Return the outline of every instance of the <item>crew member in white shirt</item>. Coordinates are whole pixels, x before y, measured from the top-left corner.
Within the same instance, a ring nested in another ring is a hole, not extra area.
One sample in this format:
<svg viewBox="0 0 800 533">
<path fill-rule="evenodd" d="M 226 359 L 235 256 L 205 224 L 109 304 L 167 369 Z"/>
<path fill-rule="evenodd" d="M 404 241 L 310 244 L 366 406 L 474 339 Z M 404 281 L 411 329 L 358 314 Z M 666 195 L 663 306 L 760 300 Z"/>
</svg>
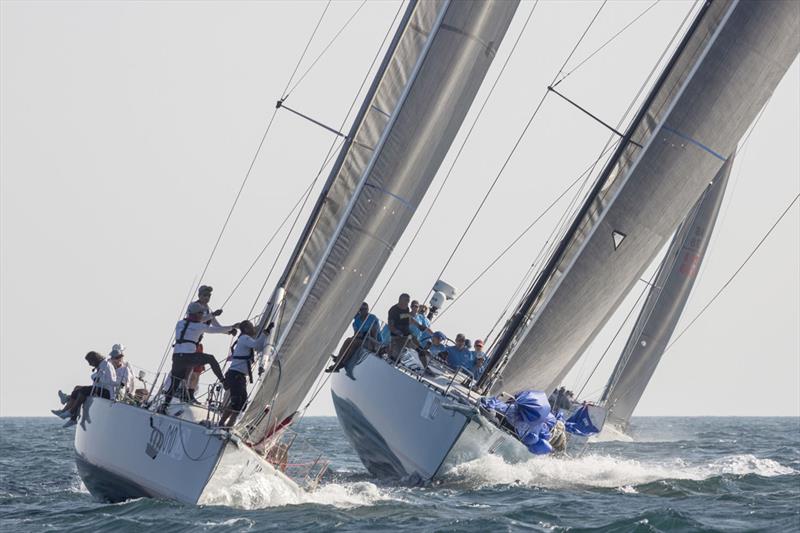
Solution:
<svg viewBox="0 0 800 533">
<path fill-rule="evenodd" d="M 197 351 L 201 346 L 201 342 L 204 334 L 230 334 L 235 335 L 237 331 L 233 326 L 215 326 L 204 323 L 204 305 L 198 302 L 192 302 L 187 311 L 187 317 L 176 324 L 175 344 L 172 358 L 171 381 L 170 387 L 166 392 L 162 412 L 169 405 L 176 387 L 187 378 L 190 370 L 199 365 L 209 364 L 216 377 L 225 384 L 224 377 L 219 364 L 213 355 Z"/>
<path fill-rule="evenodd" d="M 92 375 L 93 384 L 91 390 L 91 396 L 98 396 L 107 399 L 113 399 L 117 384 L 117 375 L 116 370 L 122 363 L 122 359 L 120 355 L 116 360 L 110 357 L 101 361 Z M 72 408 L 70 419 L 65 423 L 63 427 L 69 427 L 76 424 L 82 406 L 87 398 L 83 394 Z"/>
<path fill-rule="evenodd" d="M 115 367 L 116 373 L 116 384 L 115 393 L 118 394 L 121 392 L 132 396 L 134 388 L 134 382 L 133 373 L 127 361 L 124 361 L 124 353 L 125 347 L 121 344 L 114 344 L 108 356 L 114 361 L 119 360 L 119 366 Z"/>
<path fill-rule="evenodd" d="M 198 299 L 193 303 L 197 303 L 203 306 L 203 318 L 201 322 L 215 326 L 219 326 L 221 325 L 216 318 L 222 314 L 222 309 L 218 309 L 212 312 L 209 305 L 213 290 L 213 287 L 205 285 L 201 285 L 198 290 Z"/>
<path fill-rule="evenodd" d="M 256 336 L 255 327 L 250 321 L 243 321 L 238 326 L 241 332 L 233 347 L 230 367 L 226 373 L 225 380 L 229 387 L 229 403 L 220 419 L 219 425 L 223 427 L 232 426 L 240 412 L 244 409 L 247 399 L 247 388 L 246 375 L 252 385 L 253 382 L 252 373 L 252 366 L 254 362 L 256 353 L 264 352 L 268 338 L 274 325 L 272 322 L 260 335 Z"/>
</svg>

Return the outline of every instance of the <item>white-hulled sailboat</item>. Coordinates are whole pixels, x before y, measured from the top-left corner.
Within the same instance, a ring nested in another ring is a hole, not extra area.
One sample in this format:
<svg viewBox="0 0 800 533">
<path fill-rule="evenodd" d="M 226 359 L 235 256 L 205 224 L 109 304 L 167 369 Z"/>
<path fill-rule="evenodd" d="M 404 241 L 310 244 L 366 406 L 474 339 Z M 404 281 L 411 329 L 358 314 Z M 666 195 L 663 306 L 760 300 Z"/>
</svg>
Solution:
<svg viewBox="0 0 800 533">
<path fill-rule="evenodd" d="M 110 500 L 147 496 L 168 498 L 196 504 L 208 484 L 226 469 L 238 470 L 238 476 L 226 471 L 224 479 L 243 479 L 260 472 L 274 475 L 286 483 L 291 483 L 281 471 L 289 445 L 285 439 L 296 413 L 347 326 L 353 310 L 363 301 L 431 182 L 479 88 L 517 7 L 517 2 L 410 1 L 317 202 L 259 322 L 259 331 L 272 321 L 276 322 L 268 352 L 277 354 L 266 372 L 258 378 L 248 406 L 231 432 L 214 428 L 219 416 L 220 390 L 214 389 L 205 407 L 174 402 L 163 415 L 156 412 L 157 399 L 149 403 L 91 398 L 86 405 L 82 422 L 76 429 L 75 446 L 80 474 L 91 493 Z M 310 476 L 317 480 L 324 467 L 312 461 Z"/>
</svg>

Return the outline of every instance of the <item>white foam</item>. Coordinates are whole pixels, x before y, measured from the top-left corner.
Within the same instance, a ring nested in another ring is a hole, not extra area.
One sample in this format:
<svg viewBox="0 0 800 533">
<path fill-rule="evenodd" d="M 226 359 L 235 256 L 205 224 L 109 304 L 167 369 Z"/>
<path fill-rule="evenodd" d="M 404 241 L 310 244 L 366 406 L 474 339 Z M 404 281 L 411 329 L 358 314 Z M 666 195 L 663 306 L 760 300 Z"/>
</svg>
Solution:
<svg viewBox="0 0 800 533">
<path fill-rule="evenodd" d="M 245 473 L 241 463 L 235 459 L 231 460 L 226 455 L 201 496 L 199 503 L 203 505 L 221 505 L 247 509 L 255 509 L 289 505 L 312 504 L 328 505 L 345 508 L 371 505 L 377 502 L 393 498 L 373 484 L 368 482 L 332 483 L 324 484 L 312 491 L 307 491 L 301 488 L 293 481 L 269 466 L 264 467 L 261 471 Z"/>
<path fill-rule="evenodd" d="M 664 479 L 678 479 L 701 480 L 725 474 L 739 475 L 754 474 L 769 477 L 794 473 L 798 471 L 769 459 L 763 459 L 748 454 L 725 457 L 708 463 L 688 464 L 680 459 L 663 462 L 647 462 L 601 455 L 588 455 L 578 458 L 561 459 L 543 456 L 533 457 L 525 463 L 509 464 L 497 456 L 487 456 L 455 467 L 448 475 L 457 477 L 477 486 L 512 484 L 550 488 L 580 486 L 618 488 L 630 487 Z"/>
</svg>

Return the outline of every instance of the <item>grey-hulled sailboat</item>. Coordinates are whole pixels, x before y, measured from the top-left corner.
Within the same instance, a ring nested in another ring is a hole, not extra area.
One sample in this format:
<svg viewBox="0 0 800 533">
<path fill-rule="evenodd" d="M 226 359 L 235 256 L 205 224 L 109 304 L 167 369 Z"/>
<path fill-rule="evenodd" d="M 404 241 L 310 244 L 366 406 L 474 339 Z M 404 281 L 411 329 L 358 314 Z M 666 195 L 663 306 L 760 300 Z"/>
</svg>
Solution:
<svg viewBox="0 0 800 533">
<path fill-rule="evenodd" d="M 522 298 L 491 350 L 488 367 L 479 383 L 478 391 L 496 393 L 529 390 L 549 391 L 560 384 L 688 214 L 706 188 L 710 177 L 717 174 L 800 51 L 800 9 L 789 1 L 718 0 L 705 2 L 620 141 L 618 146 L 545 265 Z M 333 399 L 342 427 L 368 470 L 378 475 L 425 481 L 443 473 L 450 465 L 486 454 L 498 454 L 510 461 L 526 458 L 525 448 L 483 409 L 478 398 L 447 371 L 432 377 L 419 374 L 370 354 L 361 354 L 349 368 L 332 379 Z"/>
</svg>

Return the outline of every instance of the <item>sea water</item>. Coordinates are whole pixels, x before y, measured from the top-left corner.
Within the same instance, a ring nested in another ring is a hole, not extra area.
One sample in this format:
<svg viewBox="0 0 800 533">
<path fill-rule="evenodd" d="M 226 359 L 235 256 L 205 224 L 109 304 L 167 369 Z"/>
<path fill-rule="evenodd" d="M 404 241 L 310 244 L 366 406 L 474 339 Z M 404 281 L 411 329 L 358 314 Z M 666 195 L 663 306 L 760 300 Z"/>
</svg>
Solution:
<svg viewBox="0 0 800 533">
<path fill-rule="evenodd" d="M 54 418 L 0 418 L 0 531 L 264 531 L 538 531 L 800 531 L 800 418 L 634 418 L 630 438 L 599 439 L 578 458 L 533 457 L 523 464 L 508 464 L 493 455 L 456 467 L 438 483 L 421 487 L 399 486 L 373 479 L 363 468 L 342 434 L 335 418 L 304 418 L 297 430 L 317 447 L 326 451 L 332 466 L 315 492 L 295 492 L 272 476 L 209 487 L 199 507 L 142 498 L 113 505 L 97 501 L 88 493 L 77 474 L 72 443 L 75 429 L 61 429 L 62 420 Z"/>
</svg>

